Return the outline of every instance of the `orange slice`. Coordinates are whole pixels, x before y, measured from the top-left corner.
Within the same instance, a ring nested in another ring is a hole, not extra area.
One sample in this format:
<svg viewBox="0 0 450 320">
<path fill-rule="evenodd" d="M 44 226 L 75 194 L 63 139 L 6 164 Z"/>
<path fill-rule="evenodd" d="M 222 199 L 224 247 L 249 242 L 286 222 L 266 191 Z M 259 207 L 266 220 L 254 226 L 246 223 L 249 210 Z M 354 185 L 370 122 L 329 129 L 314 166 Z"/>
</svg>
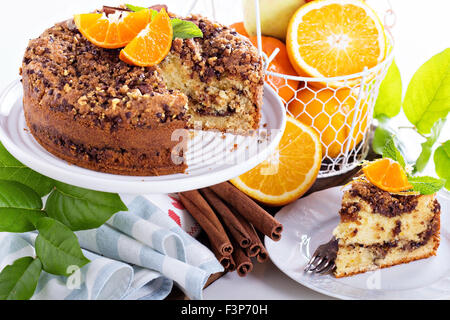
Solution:
<svg viewBox="0 0 450 320">
<path fill-rule="evenodd" d="M 138 66 L 147 67 L 153 66 L 161 62 L 166 57 L 170 50 L 172 45 L 173 31 L 170 18 L 165 10 L 161 9 L 150 24 L 144 29 L 120 52 L 120 59 L 124 62 Z"/>
<path fill-rule="evenodd" d="M 106 16 L 106 14 L 79 14 L 74 16 L 75 23 L 79 31 L 92 43 L 99 47 L 112 49 L 124 47 L 134 39 L 139 33 L 143 29 L 147 26 L 151 18 L 150 10 L 144 10 L 137 12 L 131 12 L 117 11 L 116 13 Z"/>
<path fill-rule="evenodd" d="M 301 196 L 306 193 L 315 181 L 320 170 L 322 158 L 322 149 L 320 140 L 314 130 L 291 117 L 288 117 L 286 129 L 279 145 L 275 153 L 268 159 L 250 171 L 230 181 L 239 189 L 251 197 L 261 202 L 269 205 L 278 206 L 287 204 L 297 199 Z"/>
<path fill-rule="evenodd" d="M 370 163 L 363 168 L 363 172 L 366 178 L 373 184 L 379 188 L 385 191 L 392 192 L 399 192 L 409 190 L 413 188 L 411 184 L 408 181 L 407 174 L 398 162 L 388 158 L 384 158 Z"/>
<path fill-rule="evenodd" d="M 386 54 L 387 40 L 383 25 L 375 12 L 362 0 L 315 0 L 299 8 L 297 12 L 292 16 L 288 29 L 286 42 L 290 60 L 299 75 L 313 77 L 334 77 L 355 74 L 363 71 L 365 67 L 372 68 L 384 60 Z"/>
</svg>

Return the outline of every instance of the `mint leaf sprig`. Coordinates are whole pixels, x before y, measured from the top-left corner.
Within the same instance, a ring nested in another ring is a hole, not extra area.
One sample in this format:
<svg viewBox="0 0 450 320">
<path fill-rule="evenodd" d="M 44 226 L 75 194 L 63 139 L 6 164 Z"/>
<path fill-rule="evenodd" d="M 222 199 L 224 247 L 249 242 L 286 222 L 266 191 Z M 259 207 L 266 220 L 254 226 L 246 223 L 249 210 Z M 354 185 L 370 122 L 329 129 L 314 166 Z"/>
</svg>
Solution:
<svg viewBox="0 0 450 320">
<path fill-rule="evenodd" d="M 171 20 L 173 31 L 173 39 L 179 38 L 184 39 L 199 38 L 203 38 L 203 33 L 199 27 L 193 22 L 180 19 L 176 18 L 172 18 Z M 126 4 L 126 6 L 130 11 L 138 12 L 149 8 L 131 5 L 132 4 Z M 153 9 L 150 9 L 152 15 L 151 17 L 152 21 L 156 14 L 159 12 Z"/>
<path fill-rule="evenodd" d="M 394 136 L 389 136 L 386 140 L 386 141 L 382 154 L 383 158 L 389 158 L 393 160 L 398 162 L 403 168 L 406 168 L 406 163 L 402 154 L 400 150 L 398 149 L 394 140 Z"/>
<path fill-rule="evenodd" d="M 148 9 L 147 7 L 135 6 L 136 5 L 126 4 L 126 7 L 130 10 L 134 12 L 138 12 L 143 10 Z M 155 11 L 157 10 L 152 10 Z"/>
<path fill-rule="evenodd" d="M 34 292 L 42 270 L 52 274 L 63 276 L 69 276 L 69 270 L 73 270 L 73 266 L 81 268 L 90 262 L 83 254 L 73 230 L 85 230 L 100 227 L 118 211 L 128 210 L 117 194 L 99 192 L 76 187 L 52 180 L 26 167 L 10 155 L 0 142 L 0 232 L 23 233 L 33 231 L 39 231 L 35 244 L 36 257 L 26 257 L 16 260 L 13 264 L 6 267 L 0 272 L 0 300 L 13 299 L 25 300 L 31 298 Z M 44 206 L 41 197 L 50 194 Z"/>
<path fill-rule="evenodd" d="M 198 26 L 194 23 L 190 21 L 187 21 L 176 18 L 172 18 L 171 21 L 173 29 L 173 38 L 189 39 L 192 38 L 203 38 L 203 33 Z"/>
<path fill-rule="evenodd" d="M 428 195 L 436 193 L 444 187 L 445 181 L 442 179 L 438 179 L 433 177 L 425 176 L 415 176 L 411 177 L 408 177 L 408 182 L 413 186 L 413 190 L 423 195 Z"/>
</svg>

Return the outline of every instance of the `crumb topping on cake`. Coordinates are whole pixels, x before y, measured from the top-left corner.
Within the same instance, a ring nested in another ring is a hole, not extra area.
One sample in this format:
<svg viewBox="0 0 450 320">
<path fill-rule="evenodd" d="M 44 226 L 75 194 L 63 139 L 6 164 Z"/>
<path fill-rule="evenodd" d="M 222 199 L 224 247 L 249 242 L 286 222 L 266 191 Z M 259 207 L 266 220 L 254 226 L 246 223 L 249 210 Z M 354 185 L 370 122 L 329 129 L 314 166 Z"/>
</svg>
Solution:
<svg viewBox="0 0 450 320">
<path fill-rule="evenodd" d="M 403 213 L 413 211 L 417 205 L 419 196 L 413 195 L 404 196 L 402 195 L 397 195 L 384 191 L 369 183 L 365 182 L 354 182 L 349 193 L 354 197 L 359 197 L 370 204 L 374 212 L 388 217 L 394 217 Z"/>
<path fill-rule="evenodd" d="M 96 47 L 81 35 L 78 31 L 72 20 L 57 24 L 48 30 L 40 37 L 31 41 L 23 59 L 22 74 L 28 77 L 33 86 L 36 100 L 56 111 L 67 112 L 72 112 L 75 117 L 87 117 L 94 118 L 95 123 L 113 122 L 112 128 L 126 122 L 134 126 L 142 127 L 155 122 L 165 122 L 175 119 L 180 119 L 184 116 L 187 99 L 183 94 L 167 89 L 161 77 L 155 68 L 146 68 L 131 66 L 119 60 L 119 50 L 104 49 Z"/>
<path fill-rule="evenodd" d="M 353 203 L 347 203 L 343 204 L 342 208 L 341 208 L 339 213 L 341 217 L 341 220 L 345 222 L 354 221 L 358 220 L 358 213 L 361 209 L 361 205 L 359 203 L 355 202 Z"/>
<path fill-rule="evenodd" d="M 180 55 L 184 62 L 193 68 L 193 70 L 199 73 L 201 81 L 208 82 L 215 78 L 219 79 L 223 76 L 238 76 L 244 81 L 252 83 L 256 86 L 261 86 L 264 80 L 261 68 L 261 60 L 256 49 L 249 40 L 238 34 L 235 30 L 228 27 L 207 21 L 201 15 L 192 15 L 183 19 L 188 20 L 196 24 L 204 34 L 204 38 L 189 39 L 185 40 L 177 38 L 173 42 L 172 51 Z"/>
</svg>

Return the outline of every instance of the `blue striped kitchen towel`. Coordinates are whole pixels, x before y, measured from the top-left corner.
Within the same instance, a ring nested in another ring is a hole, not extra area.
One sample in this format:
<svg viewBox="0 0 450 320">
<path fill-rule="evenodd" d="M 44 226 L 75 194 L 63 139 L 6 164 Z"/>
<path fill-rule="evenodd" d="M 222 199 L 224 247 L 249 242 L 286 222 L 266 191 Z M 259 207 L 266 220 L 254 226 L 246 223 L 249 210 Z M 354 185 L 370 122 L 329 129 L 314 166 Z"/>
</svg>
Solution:
<svg viewBox="0 0 450 320">
<path fill-rule="evenodd" d="M 70 277 L 59 277 L 43 272 L 33 299 L 164 299 L 170 292 L 174 283 L 191 299 L 202 299 L 202 290 L 211 274 L 223 271 L 223 268 L 210 250 L 188 234 L 166 214 L 142 196 L 138 196 L 128 204 L 129 211 L 117 213 L 104 225 L 98 229 L 76 232 L 85 256 L 92 261 Z M 21 235 L 5 233 L 0 233 L 0 270 L 22 256 L 34 256 L 34 240 L 37 234 L 31 233 Z"/>
</svg>

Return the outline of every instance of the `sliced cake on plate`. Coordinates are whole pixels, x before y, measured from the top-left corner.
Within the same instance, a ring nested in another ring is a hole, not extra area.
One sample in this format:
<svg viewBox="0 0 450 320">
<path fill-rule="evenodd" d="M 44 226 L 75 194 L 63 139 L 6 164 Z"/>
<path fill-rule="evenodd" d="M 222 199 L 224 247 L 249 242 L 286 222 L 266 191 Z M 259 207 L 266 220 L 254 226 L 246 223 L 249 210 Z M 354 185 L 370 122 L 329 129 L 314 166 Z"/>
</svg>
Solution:
<svg viewBox="0 0 450 320">
<path fill-rule="evenodd" d="M 404 196 L 391 194 L 367 182 L 354 182 L 349 190 L 345 192 L 340 213 L 341 221 L 333 234 L 339 241 L 335 273 L 336 277 L 342 277 L 430 257 L 436 254 L 440 239 L 439 233 L 440 229 L 440 206 L 434 195 L 408 195 Z"/>
<path fill-rule="evenodd" d="M 339 241 L 334 273 L 336 277 L 343 277 L 422 259 L 435 255 L 440 244 L 440 207 L 435 194 L 420 194 L 416 192 L 404 192 L 413 188 L 408 182 L 406 174 L 398 163 L 390 159 L 382 159 L 368 165 L 363 169 L 364 177 L 354 181 L 344 194 L 340 211 L 340 222 L 332 234 Z"/>
</svg>

